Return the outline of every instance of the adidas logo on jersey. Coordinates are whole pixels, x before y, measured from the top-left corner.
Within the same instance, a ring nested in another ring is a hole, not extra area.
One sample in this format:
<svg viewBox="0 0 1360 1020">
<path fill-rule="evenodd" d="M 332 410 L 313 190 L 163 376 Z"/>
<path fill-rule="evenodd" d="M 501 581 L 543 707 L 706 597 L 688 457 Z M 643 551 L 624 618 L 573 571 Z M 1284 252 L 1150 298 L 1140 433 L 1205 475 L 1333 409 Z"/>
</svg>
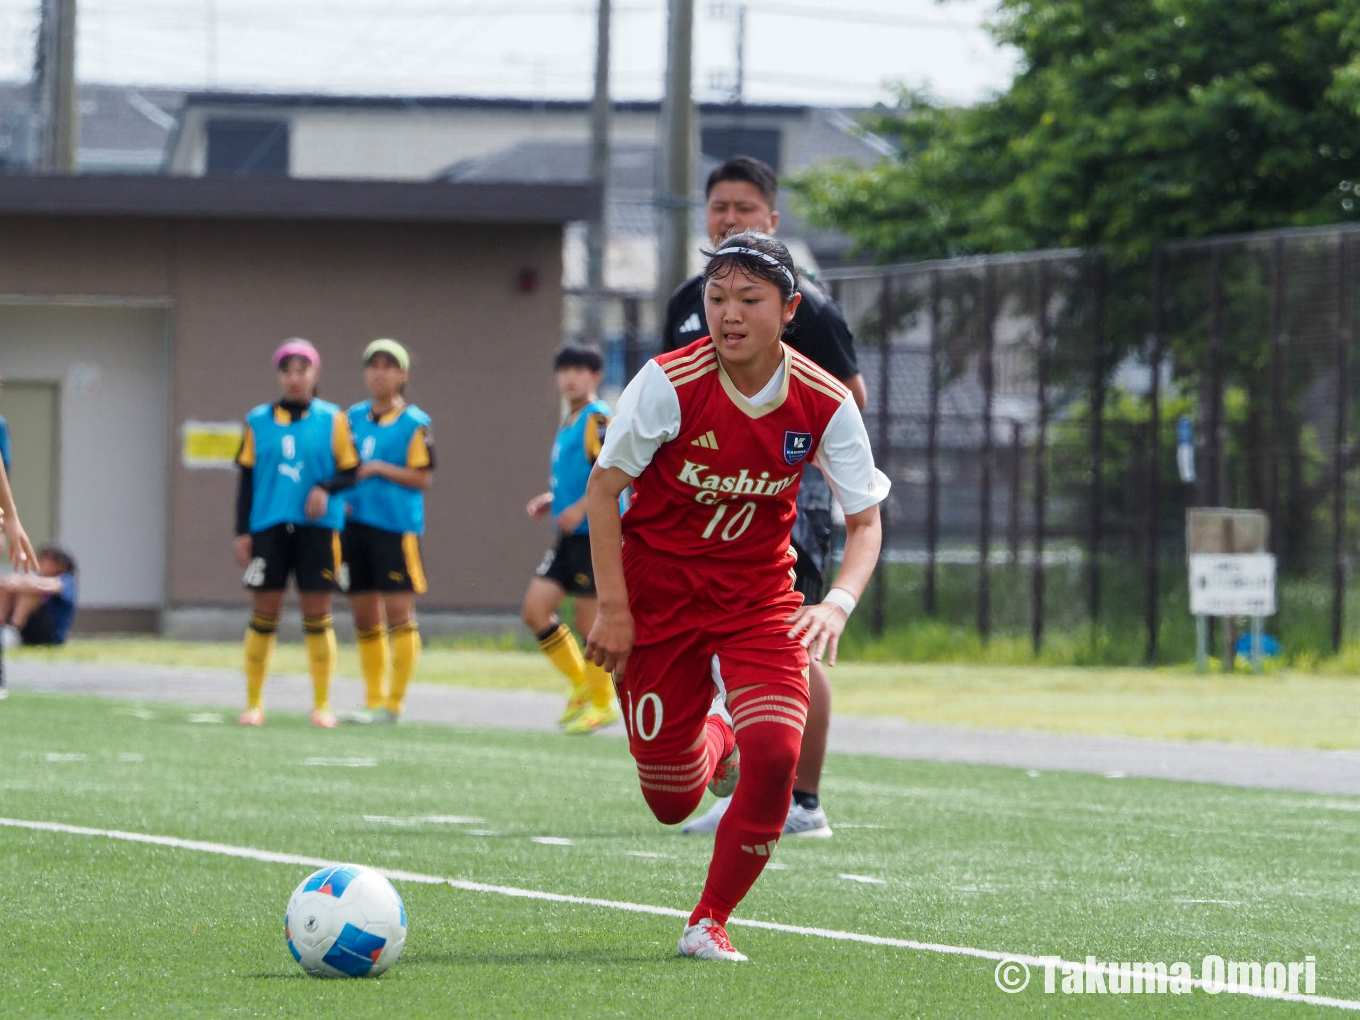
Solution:
<svg viewBox="0 0 1360 1020">
<path fill-rule="evenodd" d="M 712 430 L 692 441 L 691 445 L 699 446 L 706 449 L 717 450 L 718 444 L 714 432 Z"/>
<path fill-rule="evenodd" d="M 704 327 L 697 312 L 691 314 L 688 318 L 683 321 L 678 328 L 678 332 L 682 333 L 699 333 L 703 331 Z"/>
</svg>

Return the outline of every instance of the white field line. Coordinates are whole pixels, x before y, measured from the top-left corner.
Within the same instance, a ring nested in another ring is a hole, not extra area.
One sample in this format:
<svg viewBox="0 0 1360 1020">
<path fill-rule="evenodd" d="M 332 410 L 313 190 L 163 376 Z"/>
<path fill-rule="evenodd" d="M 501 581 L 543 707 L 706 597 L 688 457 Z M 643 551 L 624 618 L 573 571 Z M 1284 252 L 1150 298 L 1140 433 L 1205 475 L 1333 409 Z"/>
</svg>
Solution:
<svg viewBox="0 0 1360 1020">
<path fill-rule="evenodd" d="M 727 924 L 798 935 L 994 961 L 1014 961 L 1040 969 L 1050 964 L 1061 970 L 1113 976 L 1118 974 L 1116 966 L 1042 958 L 1036 956 L 894 938 L 844 931 L 731 917 Z M 0 817 L 0 827 L 106 838 L 267 862 L 313 867 L 333 866 L 335 860 L 182 838 Z M 375 868 L 391 880 L 447 886 L 461 890 L 533 900 L 591 906 L 627 912 L 688 919 L 689 910 L 502 886 L 386 868 Z M 1221 992 L 1360 1012 L 1360 1001 L 1226 984 Z M 1183 980 L 1187 986 L 1204 989 L 1204 982 L 1197 977 Z"/>
</svg>

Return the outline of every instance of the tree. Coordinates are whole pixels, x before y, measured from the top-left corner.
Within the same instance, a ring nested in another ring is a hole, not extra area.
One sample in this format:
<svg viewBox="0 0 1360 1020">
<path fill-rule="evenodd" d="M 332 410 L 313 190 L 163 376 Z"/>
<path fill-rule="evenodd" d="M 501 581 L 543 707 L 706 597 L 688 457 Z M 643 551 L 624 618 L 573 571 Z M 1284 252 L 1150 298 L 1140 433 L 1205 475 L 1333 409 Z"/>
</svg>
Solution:
<svg viewBox="0 0 1360 1020">
<path fill-rule="evenodd" d="M 842 166 L 812 170 L 794 179 L 792 187 L 816 224 L 837 228 L 879 260 L 916 259 L 1044 248 L 1101 246 L 1118 263 L 1142 262 L 1158 242 L 1282 226 L 1331 223 L 1356 219 L 1360 176 L 1360 0 L 1002 0 L 992 32 L 999 43 L 1017 47 L 1023 59 L 1009 91 L 969 108 L 947 108 L 904 88 L 896 106 L 870 115 L 866 126 L 898 144 L 898 155 L 869 168 Z"/>
</svg>

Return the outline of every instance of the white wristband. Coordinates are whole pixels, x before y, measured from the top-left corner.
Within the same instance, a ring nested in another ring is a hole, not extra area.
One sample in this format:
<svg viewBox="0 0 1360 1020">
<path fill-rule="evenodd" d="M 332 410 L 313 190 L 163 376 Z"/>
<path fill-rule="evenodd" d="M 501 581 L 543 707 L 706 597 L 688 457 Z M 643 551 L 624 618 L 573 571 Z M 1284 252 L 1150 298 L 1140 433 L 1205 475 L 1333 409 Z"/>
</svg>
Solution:
<svg viewBox="0 0 1360 1020">
<path fill-rule="evenodd" d="M 843 588 L 833 587 L 825 595 L 823 602 L 835 605 L 843 610 L 849 616 L 857 606 L 857 599 Z"/>
</svg>

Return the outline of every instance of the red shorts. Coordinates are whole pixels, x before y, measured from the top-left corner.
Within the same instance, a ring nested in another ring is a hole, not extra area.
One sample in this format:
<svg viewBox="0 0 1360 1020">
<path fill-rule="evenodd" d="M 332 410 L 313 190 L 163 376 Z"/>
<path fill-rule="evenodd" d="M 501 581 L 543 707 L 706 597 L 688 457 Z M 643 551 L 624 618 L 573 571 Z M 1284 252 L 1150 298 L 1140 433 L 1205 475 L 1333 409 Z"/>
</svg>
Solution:
<svg viewBox="0 0 1360 1020">
<path fill-rule="evenodd" d="M 803 603 L 802 595 L 794 590 L 791 571 L 749 572 L 726 566 L 719 570 L 646 552 L 632 544 L 624 544 L 624 567 L 636 640 L 617 683 L 633 756 L 640 761 L 664 761 L 698 746 L 715 692 L 715 673 L 729 692 L 749 686 L 785 687 L 790 695 L 807 703 L 809 655 L 796 639 L 788 638 L 788 619 Z"/>
</svg>

